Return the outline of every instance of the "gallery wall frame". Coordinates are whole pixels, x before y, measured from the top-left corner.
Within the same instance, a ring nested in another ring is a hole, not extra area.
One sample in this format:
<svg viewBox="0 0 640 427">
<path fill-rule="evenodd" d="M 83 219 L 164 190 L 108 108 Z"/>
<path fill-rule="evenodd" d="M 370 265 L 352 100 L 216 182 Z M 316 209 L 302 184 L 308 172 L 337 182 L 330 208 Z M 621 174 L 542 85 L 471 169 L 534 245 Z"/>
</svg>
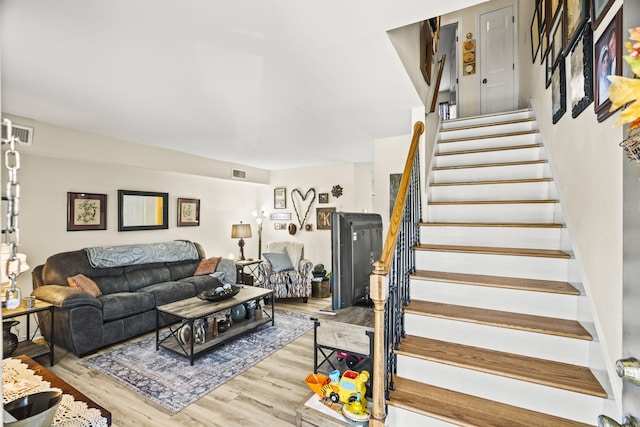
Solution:
<svg viewBox="0 0 640 427">
<path fill-rule="evenodd" d="M 67 231 L 105 230 L 107 229 L 106 213 L 107 209 L 107 194 L 101 194 L 91 193 L 67 192 Z"/>
<path fill-rule="evenodd" d="M 168 193 L 164 192 L 156 192 L 132 190 L 118 190 L 118 231 L 133 231 L 163 229 L 168 229 Z"/>
<path fill-rule="evenodd" d="M 566 82 L 565 61 L 560 61 L 553 71 L 551 80 L 552 94 L 552 119 L 553 125 L 557 123 L 566 111 Z"/>
<path fill-rule="evenodd" d="M 593 33 L 590 25 L 584 25 L 580 33 L 577 38 L 569 57 L 569 61 L 570 67 L 568 72 L 569 76 L 568 82 L 569 97 L 571 104 L 572 117 L 575 118 L 591 104 L 594 100 L 593 93 Z"/>
<path fill-rule="evenodd" d="M 604 121 L 614 113 L 609 110 L 611 106 L 611 102 L 608 96 L 608 89 L 610 85 L 607 75 L 622 75 L 622 44 L 623 8 L 621 7 L 594 45 L 594 76 L 593 80 L 594 84 L 594 110 L 597 116 L 598 123 Z"/>
<path fill-rule="evenodd" d="M 285 187 L 277 187 L 275 188 L 274 189 L 274 209 L 286 209 L 287 206 L 286 189 Z"/>
<path fill-rule="evenodd" d="M 433 30 L 429 21 L 422 21 L 421 27 L 420 40 L 420 70 L 427 85 L 431 85 L 431 79 L 433 59 Z"/>
<path fill-rule="evenodd" d="M 331 230 L 331 213 L 336 211 L 336 207 L 329 207 L 325 208 L 316 208 L 316 230 Z"/>
<path fill-rule="evenodd" d="M 535 63 L 538 54 L 540 50 L 541 43 L 540 36 L 540 21 L 539 8 L 537 4 L 532 18 L 532 21 L 530 27 L 531 48 L 532 58 L 532 62 Z M 540 1 L 537 2 L 540 4 Z"/>
<path fill-rule="evenodd" d="M 564 17 L 565 21 L 564 30 L 564 36 L 565 48 L 564 55 L 568 56 L 580 36 L 581 36 L 583 27 L 585 26 L 590 16 L 589 7 L 589 0 L 564 0 Z"/>
<path fill-rule="evenodd" d="M 178 227 L 189 226 L 200 226 L 200 199 L 184 198 L 178 198 L 177 225 Z"/>
<path fill-rule="evenodd" d="M 553 21 L 549 35 L 549 39 L 551 44 L 552 66 L 554 69 L 559 61 L 564 58 L 563 54 L 564 48 L 564 8 L 562 4 L 557 10 Z"/>
<path fill-rule="evenodd" d="M 610 8 L 614 4 L 615 0 L 591 0 L 592 30 L 596 30 L 603 20 Z"/>
</svg>

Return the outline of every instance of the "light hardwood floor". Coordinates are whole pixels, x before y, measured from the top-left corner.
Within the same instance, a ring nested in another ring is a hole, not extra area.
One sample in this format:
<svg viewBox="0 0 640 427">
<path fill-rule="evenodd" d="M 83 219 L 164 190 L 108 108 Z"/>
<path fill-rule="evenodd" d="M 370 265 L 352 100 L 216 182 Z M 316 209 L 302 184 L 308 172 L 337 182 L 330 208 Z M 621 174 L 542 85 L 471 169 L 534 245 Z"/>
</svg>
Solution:
<svg viewBox="0 0 640 427">
<path fill-rule="evenodd" d="M 83 365 L 82 360 L 56 346 L 56 364 L 49 370 L 110 411 L 113 418 L 113 426 L 119 427 L 134 426 L 244 426 L 295 426 L 296 408 L 310 392 L 304 381 L 307 375 L 313 371 L 313 329 L 249 369 L 206 395 L 177 414 L 170 413 L 113 380 Z M 276 301 L 276 308 L 313 314 L 319 309 L 331 306 L 330 298 L 310 298 L 305 305 L 300 299 Z M 107 350 L 112 350 L 118 346 L 110 346 Z"/>
</svg>

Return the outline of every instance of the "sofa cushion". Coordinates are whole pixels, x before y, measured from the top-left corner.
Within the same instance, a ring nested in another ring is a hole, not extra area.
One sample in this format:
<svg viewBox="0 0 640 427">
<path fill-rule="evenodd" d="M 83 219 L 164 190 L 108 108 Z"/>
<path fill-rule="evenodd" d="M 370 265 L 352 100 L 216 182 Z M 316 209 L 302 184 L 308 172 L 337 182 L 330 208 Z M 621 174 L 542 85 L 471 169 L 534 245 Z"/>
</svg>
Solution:
<svg viewBox="0 0 640 427">
<path fill-rule="evenodd" d="M 294 269 L 292 262 L 287 253 L 283 252 L 274 252 L 270 253 L 263 253 L 264 258 L 271 264 L 271 268 L 273 273 L 280 272 Z"/>
<path fill-rule="evenodd" d="M 97 284 L 92 280 L 86 276 L 82 274 L 78 274 L 67 278 L 68 284 L 72 287 L 86 292 L 95 297 L 102 295 L 101 291 Z"/>
<path fill-rule="evenodd" d="M 199 260 L 193 260 L 191 261 L 182 261 L 178 262 L 166 263 L 166 265 L 169 270 L 172 281 L 176 281 L 184 278 L 193 276 L 196 269 L 199 264 Z"/>
<path fill-rule="evenodd" d="M 169 281 L 167 282 L 157 283 L 137 290 L 138 293 L 147 293 L 153 295 L 156 307 L 161 305 L 196 296 L 195 286 L 191 283 L 183 281 Z"/>
<path fill-rule="evenodd" d="M 199 264 L 194 274 L 194 276 L 206 275 L 214 273 L 216 270 L 216 268 L 222 257 L 212 257 L 210 258 L 202 259 Z"/>
<path fill-rule="evenodd" d="M 150 310 L 155 307 L 155 303 L 153 295 L 143 293 L 131 292 L 123 292 L 103 295 L 98 298 L 102 304 L 102 309 L 103 321 L 109 321 L 123 318 Z"/>
<path fill-rule="evenodd" d="M 124 269 L 120 267 L 108 268 L 93 268 L 89 263 L 86 254 L 84 250 L 65 252 L 53 255 L 48 258 L 42 269 L 42 284 L 68 285 L 67 278 L 79 274 L 83 274 L 96 282 L 100 288 L 103 294 L 124 291 L 128 291 L 128 285 L 125 278 L 122 275 Z M 118 279 L 112 282 L 107 278 L 118 277 Z M 101 279 L 105 280 L 105 287 L 102 286 Z"/>
<path fill-rule="evenodd" d="M 124 267 L 124 275 L 126 276 L 129 286 L 129 291 L 136 291 L 142 288 L 158 283 L 170 281 L 171 277 L 169 269 L 166 267 L 165 263 L 150 263 L 152 264 L 135 265 Z"/>
<path fill-rule="evenodd" d="M 129 285 L 126 277 L 122 272 L 123 268 L 117 268 L 121 271 L 119 275 L 99 277 L 94 276 L 90 276 L 94 282 L 98 285 L 103 295 L 107 294 L 123 292 L 129 292 Z"/>
<path fill-rule="evenodd" d="M 224 285 L 219 279 L 214 277 L 211 275 L 205 275 L 201 276 L 197 276 L 187 277 L 179 281 L 191 283 L 195 287 L 196 291 L 196 295 L 206 290 L 211 290 Z"/>
</svg>

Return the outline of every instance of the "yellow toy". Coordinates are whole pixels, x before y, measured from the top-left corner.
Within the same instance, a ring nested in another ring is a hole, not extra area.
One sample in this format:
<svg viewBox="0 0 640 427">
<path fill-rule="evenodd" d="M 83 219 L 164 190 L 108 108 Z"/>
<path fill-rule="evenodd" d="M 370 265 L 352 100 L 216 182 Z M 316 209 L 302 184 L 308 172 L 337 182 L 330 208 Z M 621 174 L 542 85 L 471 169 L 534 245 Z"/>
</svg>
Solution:
<svg viewBox="0 0 640 427">
<path fill-rule="evenodd" d="M 364 370 L 360 373 L 351 370 L 347 370 L 338 381 L 335 381 L 335 372 L 329 376 L 333 379 L 329 384 L 322 386 L 322 393 L 323 397 L 328 397 L 332 402 L 336 403 L 341 402 L 346 404 L 358 400 L 365 409 L 367 405 L 365 396 L 366 388 L 365 383 L 370 377 L 369 371 Z"/>
</svg>

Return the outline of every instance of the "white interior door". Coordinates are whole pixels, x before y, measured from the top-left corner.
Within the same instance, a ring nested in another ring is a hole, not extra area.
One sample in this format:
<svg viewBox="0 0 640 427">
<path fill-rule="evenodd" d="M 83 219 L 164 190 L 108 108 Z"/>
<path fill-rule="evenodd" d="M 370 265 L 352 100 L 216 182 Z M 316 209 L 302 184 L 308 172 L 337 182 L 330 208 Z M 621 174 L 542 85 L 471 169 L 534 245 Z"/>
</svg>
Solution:
<svg viewBox="0 0 640 427">
<path fill-rule="evenodd" d="M 480 62 L 480 75 L 481 87 L 480 91 L 481 103 L 481 114 L 487 114 L 512 110 L 515 106 L 515 94 L 514 90 L 515 82 L 514 42 L 516 38 L 514 27 L 514 18 L 513 5 L 480 15 L 480 50 L 479 54 Z"/>
</svg>

